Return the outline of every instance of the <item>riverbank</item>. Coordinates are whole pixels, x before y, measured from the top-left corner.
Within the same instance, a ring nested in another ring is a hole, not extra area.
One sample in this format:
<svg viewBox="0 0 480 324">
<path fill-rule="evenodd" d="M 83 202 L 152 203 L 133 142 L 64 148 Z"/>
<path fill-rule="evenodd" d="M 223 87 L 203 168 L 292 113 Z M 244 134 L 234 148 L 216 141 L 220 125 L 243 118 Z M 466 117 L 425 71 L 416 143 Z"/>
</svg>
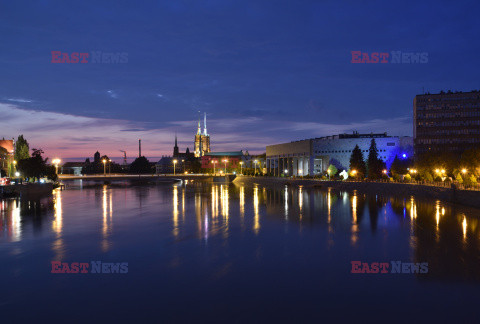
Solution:
<svg viewBox="0 0 480 324">
<path fill-rule="evenodd" d="M 0 193 L 0 198 L 11 197 L 16 197 L 20 196 L 28 199 L 32 199 L 44 197 L 52 194 L 53 188 L 53 183 L 26 183 L 24 184 L 19 184 L 6 186 L 2 186 Z"/>
<path fill-rule="evenodd" d="M 379 195 L 384 196 L 399 196 L 408 198 L 412 195 L 418 197 L 441 200 L 447 202 L 454 203 L 477 208 L 480 208 L 480 191 L 462 190 L 449 188 L 415 184 L 399 183 L 365 182 L 324 181 L 308 179 L 295 179 L 268 177 L 259 177 L 239 176 L 234 181 L 235 184 L 251 185 L 256 184 L 266 186 L 300 186 L 314 188 L 326 189 L 331 188 L 335 190 L 351 192 L 356 191 L 362 193 Z"/>
</svg>

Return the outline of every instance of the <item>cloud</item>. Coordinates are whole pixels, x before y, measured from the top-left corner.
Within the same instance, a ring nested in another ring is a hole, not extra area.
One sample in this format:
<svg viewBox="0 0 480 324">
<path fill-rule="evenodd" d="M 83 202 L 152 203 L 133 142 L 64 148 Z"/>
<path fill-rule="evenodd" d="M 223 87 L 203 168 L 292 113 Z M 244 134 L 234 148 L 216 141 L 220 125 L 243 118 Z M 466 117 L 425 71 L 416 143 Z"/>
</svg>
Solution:
<svg viewBox="0 0 480 324">
<path fill-rule="evenodd" d="M 20 98 L 11 98 L 7 99 L 8 101 L 22 103 L 29 103 L 33 102 L 33 100 Z"/>
<path fill-rule="evenodd" d="M 193 150 L 194 136 L 197 130 L 197 119 L 188 120 L 170 121 L 159 123 L 131 121 L 117 119 L 95 118 L 20 108 L 12 104 L 0 104 L 0 115 L 4 116 L 1 136 L 9 138 L 24 134 L 32 147 L 42 148 L 47 156 L 65 159 L 74 158 L 81 160 L 93 156 L 95 150 L 121 160 L 120 150 L 126 150 L 129 157 L 138 156 L 138 139 L 142 139 L 142 154 L 154 161 L 163 155 L 172 154 L 175 134 L 177 133 L 180 150 L 184 152 L 187 147 Z M 251 153 L 263 153 L 267 145 L 303 139 L 356 131 L 363 133 L 382 133 L 386 131 L 393 135 L 412 135 L 411 117 L 402 117 L 387 119 L 377 119 L 340 124 L 329 124 L 315 121 L 295 122 L 284 120 L 273 120 L 260 116 L 258 117 L 224 118 L 207 120 L 208 131 L 211 137 L 211 146 L 213 151 L 226 151 L 247 150 Z"/>
<path fill-rule="evenodd" d="M 112 98 L 116 99 L 118 98 L 118 94 L 113 90 L 107 90 L 108 95 Z"/>
</svg>

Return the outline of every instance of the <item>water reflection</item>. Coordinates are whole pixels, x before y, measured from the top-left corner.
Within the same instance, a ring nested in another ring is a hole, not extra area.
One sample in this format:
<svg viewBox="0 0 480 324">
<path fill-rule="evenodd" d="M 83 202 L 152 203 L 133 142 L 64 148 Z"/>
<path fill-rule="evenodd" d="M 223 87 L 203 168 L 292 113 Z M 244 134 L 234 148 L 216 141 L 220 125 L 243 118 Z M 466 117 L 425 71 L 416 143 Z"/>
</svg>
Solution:
<svg viewBox="0 0 480 324">
<path fill-rule="evenodd" d="M 314 234 L 321 238 L 326 249 L 336 252 L 361 251 L 370 259 L 381 258 L 386 261 L 401 259 L 405 261 L 430 263 L 428 278 L 480 280 L 480 265 L 477 258 L 480 253 L 480 228 L 478 224 L 479 210 L 450 205 L 440 201 L 422 200 L 412 197 L 408 198 L 366 195 L 356 191 L 348 192 L 289 186 L 270 188 L 258 185 L 250 186 L 227 184 L 189 182 L 177 185 L 124 188 L 114 188 L 104 185 L 94 188 L 84 188 L 74 193 L 70 191 L 55 191 L 50 200 L 27 201 L 17 200 L 2 200 L 1 205 L 1 238 L 9 242 L 20 242 L 26 237 L 30 239 L 33 231 L 50 234 L 52 239 L 49 246 L 57 260 L 65 259 L 66 255 L 66 233 L 73 231 L 70 217 L 78 206 L 84 206 L 84 214 L 96 216 L 86 221 L 84 226 L 95 227 L 95 233 L 102 233 L 95 243 L 104 254 L 116 248 L 113 244 L 116 234 L 113 230 L 113 211 L 115 207 L 116 223 L 124 220 L 117 215 L 128 208 L 137 211 L 128 215 L 130 222 L 143 221 L 160 232 L 162 225 L 168 229 L 167 238 L 180 242 L 193 238 L 203 243 L 222 242 L 225 249 L 233 236 L 238 238 L 240 232 L 260 240 L 273 232 L 280 236 L 290 232 L 300 236 Z M 373 254 L 390 246 L 398 246 L 399 255 Z M 149 220 L 148 215 L 166 217 L 166 223 L 159 224 Z"/>
<path fill-rule="evenodd" d="M 103 213 L 102 232 L 101 251 L 106 252 L 111 248 L 110 234 L 111 236 L 113 218 L 113 214 L 112 189 L 108 189 L 108 185 L 104 185 L 102 192 L 102 209 Z"/>
</svg>

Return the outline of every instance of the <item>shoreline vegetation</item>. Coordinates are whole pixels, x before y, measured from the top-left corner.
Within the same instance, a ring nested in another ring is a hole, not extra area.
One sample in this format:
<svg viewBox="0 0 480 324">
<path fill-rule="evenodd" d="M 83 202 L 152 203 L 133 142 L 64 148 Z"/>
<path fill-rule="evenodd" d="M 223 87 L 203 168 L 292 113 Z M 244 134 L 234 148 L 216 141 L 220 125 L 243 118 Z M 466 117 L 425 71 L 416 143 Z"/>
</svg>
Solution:
<svg viewBox="0 0 480 324">
<path fill-rule="evenodd" d="M 384 182 L 342 181 L 328 181 L 308 179 L 291 179 L 279 177 L 265 177 L 239 176 L 232 182 L 235 184 L 273 186 L 301 186 L 305 188 L 331 189 L 335 190 L 351 192 L 356 191 L 360 193 L 371 194 L 382 196 L 400 196 L 406 198 L 413 196 L 422 198 L 435 199 L 450 203 L 453 203 L 476 208 L 480 208 L 480 191 L 455 189 L 455 187 L 443 187 L 420 184 L 389 182 Z"/>
</svg>

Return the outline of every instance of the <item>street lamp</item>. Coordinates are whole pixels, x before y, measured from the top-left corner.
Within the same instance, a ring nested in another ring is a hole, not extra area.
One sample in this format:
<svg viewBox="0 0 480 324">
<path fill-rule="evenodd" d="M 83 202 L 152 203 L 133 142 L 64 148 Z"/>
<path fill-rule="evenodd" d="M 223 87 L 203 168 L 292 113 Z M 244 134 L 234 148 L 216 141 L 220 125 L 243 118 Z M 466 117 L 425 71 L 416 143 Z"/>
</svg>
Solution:
<svg viewBox="0 0 480 324">
<path fill-rule="evenodd" d="M 54 173 L 58 174 L 58 166 L 61 161 L 60 159 L 54 159 L 53 161 L 52 159 L 52 163 L 56 166 L 55 167 L 56 172 Z M 14 164 L 16 164 L 16 161 L 14 161 Z"/>
<path fill-rule="evenodd" d="M 239 162 L 241 166 L 241 173 L 243 176 L 243 166 L 244 162 L 242 161 Z"/>
<path fill-rule="evenodd" d="M 284 172 L 285 175 L 289 174 L 288 173 L 288 169 L 285 169 Z"/>
<path fill-rule="evenodd" d="M 17 170 L 16 167 L 17 161 L 15 160 L 13 160 L 14 170 L 15 174 Z"/>
<path fill-rule="evenodd" d="M 465 169 L 462 169 L 462 173 L 465 174 L 467 173 L 467 169 L 463 168 Z"/>
<path fill-rule="evenodd" d="M 214 166 L 214 176 L 216 173 L 216 168 L 215 170 L 216 163 L 219 161 L 213 160 L 211 162 Z"/>
<path fill-rule="evenodd" d="M 331 179 L 330 175 L 331 171 L 330 169 L 327 169 L 327 173 L 328 173 L 329 180 L 331 180 Z"/>
<path fill-rule="evenodd" d="M 104 176 L 106 176 L 106 161 L 107 163 L 106 159 L 103 159 L 102 161 L 104 165 Z"/>
<path fill-rule="evenodd" d="M 173 160 L 174 170 L 174 176 L 176 173 L 176 166 L 177 160 L 175 159 Z"/>
<path fill-rule="evenodd" d="M 183 169 L 184 173 L 186 171 L 185 162 L 184 158 L 183 160 L 182 158 Z"/>
<path fill-rule="evenodd" d="M 254 175 L 256 176 L 256 168 L 258 161 L 259 160 L 254 160 L 255 171 Z"/>
<path fill-rule="evenodd" d="M 352 170 L 351 173 L 353 177 L 355 177 L 357 173 L 357 170 Z"/>
<path fill-rule="evenodd" d="M 111 164 L 112 160 L 110 158 L 109 160 L 109 176 L 111 173 Z"/>
<path fill-rule="evenodd" d="M 225 170 L 225 174 L 227 174 L 226 169 L 226 164 L 228 163 L 228 159 L 225 159 L 223 160 L 225 169 L 223 170 Z"/>
</svg>

